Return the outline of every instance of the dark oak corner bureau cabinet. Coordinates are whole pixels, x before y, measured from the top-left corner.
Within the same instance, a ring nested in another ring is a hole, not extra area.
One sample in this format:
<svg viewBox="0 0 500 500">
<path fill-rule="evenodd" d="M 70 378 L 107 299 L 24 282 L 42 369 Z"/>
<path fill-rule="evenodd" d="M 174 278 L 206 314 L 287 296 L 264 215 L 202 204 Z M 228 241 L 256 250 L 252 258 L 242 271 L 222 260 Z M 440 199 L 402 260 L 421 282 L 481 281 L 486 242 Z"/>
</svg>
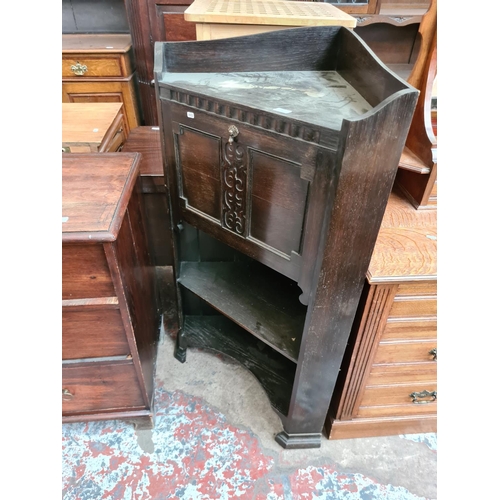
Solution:
<svg viewBox="0 0 500 500">
<path fill-rule="evenodd" d="M 79 154 L 62 155 L 62 345 L 62 411 L 63 423 L 107 419 L 130 419 L 139 427 L 151 427 L 153 422 L 153 376 L 159 328 L 159 319 L 154 298 L 154 269 L 151 265 L 146 239 L 139 175 L 139 153 Z"/>
<path fill-rule="evenodd" d="M 359 37 L 347 28 L 328 26 L 285 30 L 227 39 L 181 43 L 156 43 L 155 81 L 163 145 L 165 176 L 170 196 L 174 242 L 174 256 L 180 316 L 175 356 L 184 362 L 188 346 L 205 347 L 232 356 L 255 374 L 282 420 L 284 429 L 275 438 L 285 448 L 320 447 L 323 426 L 379 229 L 417 99 L 417 91 L 383 66 Z"/>
</svg>

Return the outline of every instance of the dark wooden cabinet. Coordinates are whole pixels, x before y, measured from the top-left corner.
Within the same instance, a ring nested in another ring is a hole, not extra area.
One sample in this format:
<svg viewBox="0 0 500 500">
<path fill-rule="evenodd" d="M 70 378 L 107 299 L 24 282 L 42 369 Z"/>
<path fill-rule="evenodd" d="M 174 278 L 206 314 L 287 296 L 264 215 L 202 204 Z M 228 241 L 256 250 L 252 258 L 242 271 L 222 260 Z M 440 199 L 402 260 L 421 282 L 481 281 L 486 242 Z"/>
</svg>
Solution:
<svg viewBox="0 0 500 500">
<path fill-rule="evenodd" d="M 173 249 L 179 311 L 179 327 L 175 356 L 184 362 L 187 347 L 194 346 L 217 350 L 238 360 L 258 377 L 285 427 L 275 438 L 285 448 L 317 447 L 372 253 L 417 99 L 417 91 L 385 69 L 358 36 L 344 27 L 316 27 L 285 30 L 235 38 L 200 42 L 156 44 L 155 77 L 165 169 L 175 235 Z M 218 252 L 207 252 L 207 245 Z"/>
<path fill-rule="evenodd" d="M 184 11 L 194 0 L 124 0 L 137 64 L 137 75 L 144 125 L 158 125 L 158 121 L 154 86 L 152 82 L 154 78 L 154 44 L 158 41 L 184 41 L 196 39 L 196 33 L 195 24 L 184 20 Z"/>
<path fill-rule="evenodd" d="M 153 420 L 153 378 L 159 327 L 159 317 L 154 298 L 154 270 L 151 264 L 146 239 L 138 166 L 140 155 L 127 153 L 107 153 L 103 154 L 63 154 L 62 169 L 63 228 L 62 235 L 62 414 L 64 422 L 127 418 L 142 427 L 151 427 Z"/>
</svg>

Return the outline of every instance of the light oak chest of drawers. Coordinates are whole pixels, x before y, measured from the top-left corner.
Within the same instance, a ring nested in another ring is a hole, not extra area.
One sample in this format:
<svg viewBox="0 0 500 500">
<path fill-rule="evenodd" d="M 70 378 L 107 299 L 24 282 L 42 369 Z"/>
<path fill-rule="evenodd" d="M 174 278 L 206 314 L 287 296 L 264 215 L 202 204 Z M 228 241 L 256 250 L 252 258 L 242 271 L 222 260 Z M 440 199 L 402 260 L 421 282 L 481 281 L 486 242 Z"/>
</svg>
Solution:
<svg viewBox="0 0 500 500">
<path fill-rule="evenodd" d="M 62 146 L 63 152 L 80 153 L 107 153 L 120 151 L 123 146 L 127 136 L 124 121 L 123 105 L 119 103 L 62 103 Z"/>
<path fill-rule="evenodd" d="M 435 432 L 437 415 L 437 237 L 436 211 L 418 211 L 398 192 L 392 192 L 372 257 L 362 297 L 326 422 L 326 431 L 330 439 L 361 437 L 407 433 Z"/>
<path fill-rule="evenodd" d="M 87 102 L 108 102 L 123 103 L 124 117 L 124 124 L 126 133 L 140 124 L 140 116 L 136 88 L 135 65 L 130 34 L 68 34 L 62 36 L 62 102 L 82 103 Z"/>
</svg>

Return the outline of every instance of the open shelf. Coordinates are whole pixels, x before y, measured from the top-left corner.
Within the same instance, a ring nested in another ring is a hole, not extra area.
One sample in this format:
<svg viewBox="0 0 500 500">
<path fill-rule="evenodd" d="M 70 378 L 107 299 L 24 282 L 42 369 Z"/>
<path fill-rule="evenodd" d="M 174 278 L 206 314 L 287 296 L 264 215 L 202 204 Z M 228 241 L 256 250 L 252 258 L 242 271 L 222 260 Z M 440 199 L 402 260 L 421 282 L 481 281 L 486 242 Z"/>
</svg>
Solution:
<svg viewBox="0 0 500 500">
<path fill-rule="evenodd" d="M 296 283 L 257 262 L 182 262 L 178 280 L 180 284 L 208 303 L 212 307 L 290 360 L 297 362 L 307 307 L 300 304 L 298 297 L 302 293 Z"/>
<path fill-rule="evenodd" d="M 213 350 L 228 356 L 243 365 L 255 375 L 268 395 L 271 405 L 282 415 L 287 416 L 295 373 L 296 365 L 276 352 L 225 317 L 220 315 L 204 316 L 188 316 L 184 318 L 184 330 L 189 346 Z"/>
</svg>

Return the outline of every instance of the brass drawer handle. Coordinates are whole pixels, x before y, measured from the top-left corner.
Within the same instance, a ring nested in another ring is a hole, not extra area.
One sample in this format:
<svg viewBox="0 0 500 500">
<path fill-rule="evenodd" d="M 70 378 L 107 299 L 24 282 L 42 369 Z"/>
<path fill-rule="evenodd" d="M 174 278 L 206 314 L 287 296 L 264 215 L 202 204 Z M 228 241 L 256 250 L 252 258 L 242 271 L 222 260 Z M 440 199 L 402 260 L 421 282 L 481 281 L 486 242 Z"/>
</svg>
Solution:
<svg viewBox="0 0 500 500">
<path fill-rule="evenodd" d="M 436 361 L 437 359 L 437 348 L 434 348 L 429 351 L 429 354 L 433 356 L 432 360 Z"/>
<path fill-rule="evenodd" d="M 67 401 L 72 399 L 74 395 L 67 389 L 62 389 L 62 398 Z"/>
<path fill-rule="evenodd" d="M 86 73 L 88 69 L 86 65 L 84 65 L 80 64 L 77 60 L 76 64 L 71 66 L 71 71 L 76 75 L 81 76 L 85 74 L 83 73 Z"/>
<path fill-rule="evenodd" d="M 436 401 L 437 397 L 437 391 L 432 391 L 430 392 L 426 390 L 425 390 L 421 392 L 414 392 L 409 395 L 412 399 L 412 403 L 417 404 L 427 404 Z M 425 398 L 427 397 L 432 397 L 432 399 L 428 400 L 420 400 L 419 402 L 418 398 Z"/>
<path fill-rule="evenodd" d="M 229 137 L 228 142 L 231 143 L 232 143 L 235 137 L 239 134 L 239 130 L 238 129 L 235 125 L 232 125 L 228 127 Z"/>
</svg>

